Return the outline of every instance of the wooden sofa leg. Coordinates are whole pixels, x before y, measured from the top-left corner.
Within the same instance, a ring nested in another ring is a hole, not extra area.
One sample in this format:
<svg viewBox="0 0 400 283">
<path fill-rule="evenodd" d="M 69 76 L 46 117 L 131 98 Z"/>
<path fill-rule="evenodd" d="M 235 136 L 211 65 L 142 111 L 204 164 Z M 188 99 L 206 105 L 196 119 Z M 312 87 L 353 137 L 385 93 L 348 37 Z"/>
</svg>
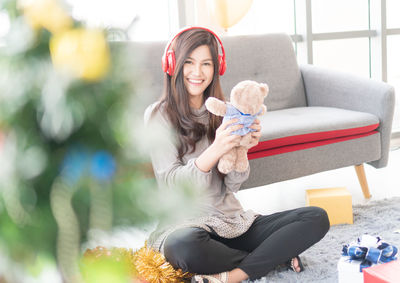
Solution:
<svg viewBox="0 0 400 283">
<path fill-rule="evenodd" d="M 364 166 L 363 164 L 359 164 L 361 165 L 356 165 L 355 168 L 359 181 L 362 190 L 365 198 L 368 199 L 371 197 L 365 173 Z"/>
</svg>

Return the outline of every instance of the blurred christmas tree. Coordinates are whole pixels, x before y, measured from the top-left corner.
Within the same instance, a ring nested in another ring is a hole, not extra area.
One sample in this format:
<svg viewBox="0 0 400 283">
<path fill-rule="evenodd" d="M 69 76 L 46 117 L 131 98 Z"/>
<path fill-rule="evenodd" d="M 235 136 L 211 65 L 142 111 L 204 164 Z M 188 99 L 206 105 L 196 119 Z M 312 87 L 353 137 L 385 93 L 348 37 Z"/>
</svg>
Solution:
<svg viewBox="0 0 400 283">
<path fill-rule="evenodd" d="M 161 207 L 160 202 L 163 197 L 157 194 L 148 164 L 135 137 L 143 135 L 137 126 L 143 112 L 135 92 L 135 85 L 140 79 L 130 54 L 126 54 L 125 48 L 110 48 L 105 30 L 86 29 L 83 24 L 71 18 L 62 3 L 56 0 L 34 0 L 30 1 L 2 0 L 0 10 L 7 13 L 10 23 L 9 31 L 0 50 L 0 253 L 11 262 L 32 275 L 39 274 L 45 265 L 57 265 L 67 282 L 80 282 L 82 278 L 78 267 L 81 254 L 81 245 L 87 238 L 89 229 L 109 230 L 118 225 L 131 225 L 138 226 L 148 223 L 161 216 L 168 217 L 168 210 L 175 209 L 182 203 L 189 203 L 193 193 L 186 187 L 177 192 L 177 197 L 168 197 L 168 205 Z M 10 282 L 18 277 L 9 274 L 13 270 L 0 270 L 0 282 Z"/>
</svg>

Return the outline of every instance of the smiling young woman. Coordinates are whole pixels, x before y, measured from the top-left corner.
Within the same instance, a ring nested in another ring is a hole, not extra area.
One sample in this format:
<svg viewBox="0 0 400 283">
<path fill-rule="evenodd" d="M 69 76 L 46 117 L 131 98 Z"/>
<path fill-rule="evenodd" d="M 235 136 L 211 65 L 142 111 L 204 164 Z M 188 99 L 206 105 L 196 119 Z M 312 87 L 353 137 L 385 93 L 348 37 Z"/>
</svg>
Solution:
<svg viewBox="0 0 400 283">
<path fill-rule="evenodd" d="M 270 215 L 260 215 L 250 210 L 244 210 L 234 194 L 248 177 L 250 168 L 244 172 L 233 171 L 225 175 L 219 172 L 216 165 L 221 156 L 239 144 L 240 136 L 230 134 L 243 126 L 234 124 L 237 120 L 232 120 L 222 123 L 222 118 L 211 114 L 206 109 L 204 103 L 209 96 L 225 101 L 219 80 L 226 68 L 224 51 L 221 40 L 210 30 L 198 27 L 186 28 L 176 35 L 167 46 L 163 58 L 163 69 L 166 74 L 163 95 L 160 100 L 146 109 L 145 116 L 146 123 L 155 120 L 167 128 L 172 128 L 177 141 L 164 139 L 162 155 L 156 150 L 151 152 L 152 163 L 156 178 L 161 187 L 172 189 L 183 180 L 190 180 L 191 184 L 205 193 L 205 199 L 193 210 L 202 212 L 195 217 L 191 215 L 181 223 L 160 223 L 156 231 L 152 233 L 148 242 L 152 248 L 163 253 L 168 261 L 176 268 L 180 268 L 184 272 L 196 273 L 191 282 L 240 282 L 248 278 L 253 280 L 263 276 L 280 264 L 285 264 L 294 271 L 300 272 L 303 268 L 298 255 L 322 238 L 329 229 L 329 221 L 325 211 L 315 206 L 280 212 Z M 252 126 L 252 142 L 249 148 L 257 145 L 261 135 L 260 121 L 256 120 Z M 218 41 L 222 50 L 222 54 L 218 54 Z"/>
</svg>

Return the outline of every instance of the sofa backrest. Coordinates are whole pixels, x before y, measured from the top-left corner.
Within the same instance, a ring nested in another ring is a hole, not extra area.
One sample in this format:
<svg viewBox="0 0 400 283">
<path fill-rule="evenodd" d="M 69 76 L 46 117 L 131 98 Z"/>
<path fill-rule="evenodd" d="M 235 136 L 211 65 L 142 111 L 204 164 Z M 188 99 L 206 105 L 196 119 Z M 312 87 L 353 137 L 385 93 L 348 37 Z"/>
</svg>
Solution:
<svg viewBox="0 0 400 283">
<path fill-rule="evenodd" d="M 269 111 L 287 108 L 306 106 L 306 100 L 303 83 L 291 39 L 287 34 L 266 34 L 264 35 L 252 35 L 231 37 L 227 37 L 223 39 L 224 46 L 226 51 L 227 61 L 227 70 L 224 76 L 221 80 L 225 95 L 229 96 L 230 89 L 239 81 L 248 79 L 260 82 L 265 82 L 269 85 L 270 91 L 265 102 Z"/>
<path fill-rule="evenodd" d="M 292 43 L 291 38 L 285 34 L 265 34 L 263 35 L 254 35 L 222 37 L 222 41 L 226 52 L 227 70 L 225 74 L 221 77 L 221 83 L 225 96 L 229 99 L 230 91 L 235 84 L 243 80 L 253 80 L 259 82 L 266 82 L 269 86 L 270 92 L 266 100 L 268 111 L 294 107 L 306 106 L 306 101 L 303 84 Z M 166 42 L 132 42 L 129 47 L 138 62 L 140 69 L 139 73 L 143 77 L 146 86 L 140 91 L 145 92 L 146 99 L 148 103 L 156 101 L 161 95 L 164 75 L 161 68 L 161 59 L 165 46 Z"/>
</svg>

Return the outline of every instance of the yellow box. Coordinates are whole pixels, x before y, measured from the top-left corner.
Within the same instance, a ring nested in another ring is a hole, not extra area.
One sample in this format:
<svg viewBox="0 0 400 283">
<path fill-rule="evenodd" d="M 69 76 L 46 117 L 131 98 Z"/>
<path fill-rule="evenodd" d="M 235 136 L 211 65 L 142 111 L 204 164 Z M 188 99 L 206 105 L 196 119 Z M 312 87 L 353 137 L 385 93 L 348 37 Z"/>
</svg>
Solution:
<svg viewBox="0 0 400 283">
<path fill-rule="evenodd" d="M 306 206 L 315 206 L 320 207 L 326 210 L 330 221 L 330 225 L 341 224 L 353 224 L 352 199 L 350 192 L 346 188 L 342 187 L 336 188 L 314 189 L 306 190 Z"/>
</svg>

